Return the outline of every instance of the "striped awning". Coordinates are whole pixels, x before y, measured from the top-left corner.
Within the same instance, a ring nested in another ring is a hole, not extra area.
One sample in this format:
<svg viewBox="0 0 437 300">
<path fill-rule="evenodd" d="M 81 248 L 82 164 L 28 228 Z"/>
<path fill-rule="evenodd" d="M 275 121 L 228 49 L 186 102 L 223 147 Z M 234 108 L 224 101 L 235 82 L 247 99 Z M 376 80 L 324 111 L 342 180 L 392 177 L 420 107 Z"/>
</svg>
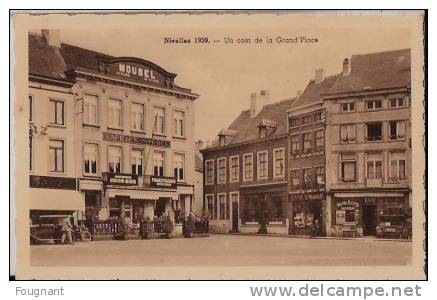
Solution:
<svg viewBox="0 0 437 300">
<path fill-rule="evenodd" d="M 80 190 L 101 191 L 99 190 L 102 190 L 102 183 L 101 181 L 91 180 L 81 179 L 79 184 Z"/>
</svg>

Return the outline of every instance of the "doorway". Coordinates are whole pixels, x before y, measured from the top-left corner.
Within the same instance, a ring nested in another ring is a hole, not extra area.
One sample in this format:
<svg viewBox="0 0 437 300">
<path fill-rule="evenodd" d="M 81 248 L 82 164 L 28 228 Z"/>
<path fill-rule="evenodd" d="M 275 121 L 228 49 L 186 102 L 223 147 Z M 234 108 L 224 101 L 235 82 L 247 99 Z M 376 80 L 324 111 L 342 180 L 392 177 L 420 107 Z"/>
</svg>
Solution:
<svg viewBox="0 0 437 300">
<path fill-rule="evenodd" d="M 363 235 L 368 236 L 375 236 L 376 234 L 377 220 L 377 206 L 375 205 L 363 205 Z"/>
<path fill-rule="evenodd" d="M 163 215 L 165 213 L 165 209 L 166 203 L 167 198 L 159 198 L 156 202 L 156 206 L 154 211 L 154 215 L 159 217 Z"/>
<path fill-rule="evenodd" d="M 238 222 L 239 218 L 238 211 L 238 202 L 232 202 L 232 232 L 238 232 Z"/>
</svg>

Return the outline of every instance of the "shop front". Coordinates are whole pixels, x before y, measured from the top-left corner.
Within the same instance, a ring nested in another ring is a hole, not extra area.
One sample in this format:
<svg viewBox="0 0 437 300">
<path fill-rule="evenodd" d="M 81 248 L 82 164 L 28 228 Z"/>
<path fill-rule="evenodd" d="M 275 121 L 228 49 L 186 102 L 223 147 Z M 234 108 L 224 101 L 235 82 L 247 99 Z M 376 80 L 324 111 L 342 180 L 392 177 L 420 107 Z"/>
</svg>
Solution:
<svg viewBox="0 0 437 300">
<path fill-rule="evenodd" d="M 301 235 L 310 236 L 316 234 L 320 236 L 325 236 L 324 223 L 324 217 L 326 209 L 325 192 L 308 192 L 306 193 L 299 193 L 289 194 L 289 204 L 290 218 L 292 215 L 292 222 L 290 222 L 289 233 L 293 235 Z M 318 227 L 317 233 L 314 233 L 314 229 L 317 221 Z"/>
<path fill-rule="evenodd" d="M 381 231 L 391 232 L 393 236 L 400 237 L 406 222 L 406 214 L 408 210 L 408 193 L 398 192 L 390 192 L 386 193 L 335 193 L 333 198 L 332 213 L 332 220 L 335 230 L 337 236 L 377 236 L 381 234 Z"/>
<path fill-rule="evenodd" d="M 241 197 L 240 202 L 241 222 L 240 231 L 243 233 L 256 233 L 260 232 L 260 228 L 265 225 L 268 233 L 287 234 L 288 230 L 288 220 L 285 213 L 286 209 L 286 194 L 285 187 L 277 187 L 268 189 L 267 188 L 257 189 L 241 189 L 240 193 Z"/>
</svg>

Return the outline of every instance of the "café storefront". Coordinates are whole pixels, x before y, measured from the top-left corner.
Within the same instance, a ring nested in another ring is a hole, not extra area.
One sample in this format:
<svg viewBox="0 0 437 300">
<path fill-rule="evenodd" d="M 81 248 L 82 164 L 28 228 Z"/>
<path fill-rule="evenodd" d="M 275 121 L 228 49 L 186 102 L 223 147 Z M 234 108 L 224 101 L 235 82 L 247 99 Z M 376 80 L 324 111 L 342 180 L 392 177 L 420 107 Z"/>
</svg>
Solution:
<svg viewBox="0 0 437 300">
<path fill-rule="evenodd" d="M 394 230 L 400 229 L 405 221 L 405 213 L 408 206 L 408 192 L 353 193 L 348 193 L 334 193 L 332 209 L 332 221 L 337 235 L 342 236 L 376 236 L 378 228 L 382 226 Z"/>
<path fill-rule="evenodd" d="M 289 233 L 295 235 L 305 235 L 309 236 L 313 234 L 313 225 L 317 219 L 319 226 L 318 235 L 325 235 L 324 225 L 324 216 L 326 209 L 325 192 L 302 192 L 300 193 L 289 193 L 289 208 L 291 223 L 290 221 Z"/>
</svg>

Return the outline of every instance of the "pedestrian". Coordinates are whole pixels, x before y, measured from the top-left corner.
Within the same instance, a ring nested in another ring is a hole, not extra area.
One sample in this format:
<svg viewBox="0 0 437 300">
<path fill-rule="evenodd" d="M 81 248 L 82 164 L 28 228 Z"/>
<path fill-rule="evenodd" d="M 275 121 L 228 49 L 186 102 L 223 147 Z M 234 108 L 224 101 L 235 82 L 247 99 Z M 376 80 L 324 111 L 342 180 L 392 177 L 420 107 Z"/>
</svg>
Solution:
<svg viewBox="0 0 437 300">
<path fill-rule="evenodd" d="M 68 217 L 67 217 L 63 219 L 61 231 L 62 230 L 61 244 L 65 244 L 65 240 L 67 239 L 69 244 L 74 244 L 73 240 L 72 239 L 72 229 L 73 227 L 70 222 L 70 218 Z"/>
<path fill-rule="evenodd" d="M 319 223 L 318 219 L 315 219 L 313 223 L 313 237 L 319 236 L 318 235 L 319 227 Z"/>
</svg>

